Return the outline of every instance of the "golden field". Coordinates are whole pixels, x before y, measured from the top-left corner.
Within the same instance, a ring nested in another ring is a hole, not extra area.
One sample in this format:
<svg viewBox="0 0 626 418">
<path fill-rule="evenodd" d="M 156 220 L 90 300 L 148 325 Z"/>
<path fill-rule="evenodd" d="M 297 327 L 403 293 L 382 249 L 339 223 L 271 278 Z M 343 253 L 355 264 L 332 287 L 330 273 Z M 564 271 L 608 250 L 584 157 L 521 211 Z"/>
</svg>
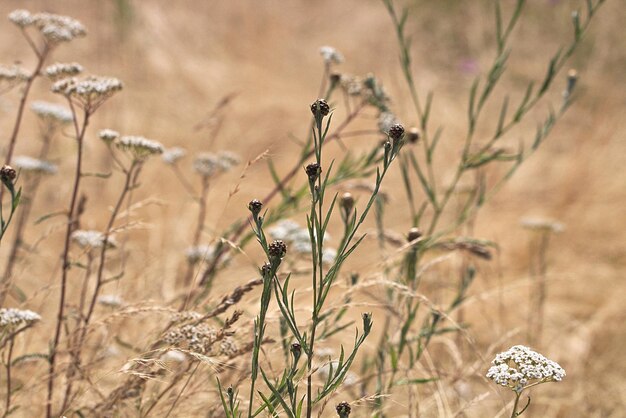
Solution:
<svg viewBox="0 0 626 418">
<path fill-rule="evenodd" d="M 317 98 L 325 68 L 318 48 L 330 44 L 343 54 L 346 62 L 332 67 L 340 73 L 377 75 L 391 98 L 391 108 L 407 128 L 419 125 L 402 73 L 394 27 L 380 0 L 306 1 L 122 0 L 114 1 L 58 0 L 2 0 L 0 17 L 18 8 L 69 15 L 83 22 L 89 35 L 57 48 L 48 63 L 78 61 L 90 73 L 118 77 L 125 89 L 106 102 L 90 122 L 85 139 L 85 173 L 113 173 L 109 179 L 85 176 L 80 189 L 87 199 L 80 229 L 103 230 L 123 182 L 97 132 L 105 128 L 158 140 L 167 147 L 182 146 L 189 152 L 181 167 L 196 188 L 198 180 L 189 167 L 195 153 L 228 150 L 240 155 L 243 163 L 210 185 L 202 243 L 216 242 L 229 224 L 248 216 L 247 203 L 270 192 L 274 185 L 265 161 L 271 158 L 280 176 L 292 169 L 310 124 L 309 104 Z M 385 401 L 385 417 L 509 417 L 511 394 L 484 378 L 494 354 L 516 344 L 530 344 L 526 329 L 535 278 L 529 273 L 538 235 L 519 224 L 526 217 L 552 219 L 564 224 L 564 231 L 551 236 L 547 253 L 547 289 L 543 332 L 535 349 L 562 365 L 568 374 L 564 381 L 534 389 L 526 417 L 626 417 L 625 297 L 626 251 L 626 83 L 625 9 L 621 0 L 607 0 L 595 17 L 584 40 L 567 65 L 579 73 L 575 102 L 542 145 L 473 221 L 472 229 L 458 228 L 451 235 L 469 235 L 499 244 L 491 261 L 476 261 L 477 274 L 463 308 L 464 332 L 434 338 L 412 379 L 439 376 L 437 381 L 395 390 Z M 148 347 L 180 292 L 185 268 L 184 250 L 190 245 L 199 209 L 168 166 L 155 157 L 142 169 L 140 187 L 132 193 L 132 207 L 125 206 L 117 238 L 125 243 L 106 268 L 123 275 L 102 292 L 121 296 L 125 303 L 124 314 L 103 306 L 96 307 L 96 326 L 87 343 L 94 366 L 74 407 L 96 404 L 128 377 L 125 365 Z M 416 0 L 395 3 L 409 8 L 407 32 L 412 38 L 412 71 L 419 95 L 434 91 L 431 125 L 444 127 L 434 166 L 439 184 L 451 182 L 467 127 L 468 93 L 475 76 L 486 73 L 495 55 L 492 1 Z M 26 247 L 14 268 L 13 281 L 24 297 L 13 291 L 3 305 L 39 312 L 43 319 L 16 339 L 15 352 L 45 353 L 53 334 L 57 310 L 65 220 L 61 216 L 41 217 L 66 210 L 72 186 L 75 149 L 70 128 L 53 141 L 49 159 L 59 166 L 59 173 L 43 180 L 25 235 Z M 542 80 L 548 60 L 572 35 L 570 12 L 585 2 L 536 0 L 528 3 L 511 39 L 512 54 L 493 101 L 485 110 L 477 135 L 489 135 L 498 118 L 499 104 L 506 93 L 519 102 L 530 79 Z M 178 392 L 171 392 L 151 416 L 199 417 L 222 416 L 215 379 L 219 373 L 224 385 L 239 383 L 243 405 L 247 402 L 249 354 L 244 354 L 226 370 L 202 366 L 173 411 L 167 412 Z M 43 417 L 48 363 L 37 359 L 14 367 L 16 416 Z M 253 241 L 216 276 L 207 307 L 258 275 L 263 256 Z M 359 272 L 364 279 L 380 279 L 386 261 L 398 256 L 398 247 L 379 248 L 373 212 L 363 230 L 369 234 L 343 270 Z M 445 302 L 468 256 L 450 252 L 426 275 L 420 292 L 436 306 Z M 405 236 L 412 225 L 398 167 L 393 167 L 381 188 L 388 198 L 383 226 L 393 236 Z M 360 323 L 360 311 L 374 311 L 374 328 L 352 368 L 358 375 L 364 353 L 375 349 L 385 308 L 379 301 L 383 287 L 365 285 L 355 290 L 348 316 Z M 559 103 L 566 78 L 563 70 L 549 94 L 506 139 L 508 148 L 532 139 L 551 103 Z M 0 63 L 32 67 L 35 58 L 17 29 L 5 18 L 0 23 Z M 367 393 L 354 387 L 338 390 L 318 416 L 335 416 L 334 405 L 341 400 L 353 403 L 352 417 L 374 416 Z M 235 338 L 242 345 L 250 342 L 260 294 L 257 288 L 243 297 Z M 35 155 L 39 146 L 37 120 L 27 109 L 15 155 Z M 4 148 L 14 122 L 19 89 L 0 96 L 0 145 Z M 347 136 L 328 148 L 329 155 L 339 159 L 347 150 L 356 153 L 368 150 L 382 135 Z M 45 79 L 37 79 L 29 99 L 62 102 Z M 308 277 L 295 275 L 299 312 L 308 312 Z M 281 348 L 278 340 L 263 347 L 262 361 L 279 367 Z M 325 342 L 339 353 L 339 343 L 351 346 L 354 325 Z M 365 130 L 376 125 L 376 113 L 365 111 L 349 130 Z M 342 275 L 327 304 L 340 307 L 347 279 Z M 79 272 L 71 268 L 68 283 L 70 299 L 80 291 Z M 0 249 L 0 269 L 4 269 L 12 236 L 10 227 Z M 277 338 L 278 309 L 272 304 L 268 314 L 270 334 Z M 339 96 L 330 103 L 335 109 L 333 126 L 347 115 Z M 331 244 L 341 235 L 339 216 L 331 220 Z M 150 384 L 164 386 L 177 371 L 169 370 Z M 340 194 L 349 189 L 359 198 L 355 181 L 332 189 Z M 128 407 L 111 416 L 145 416 Z M 305 226 L 305 207 L 291 217 Z M 211 113 L 224 97 L 232 98 L 216 115 Z M 0 395 L 5 396 L 5 373 L 0 369 Z M 505 171 L 490 168 L 486 178 Z M 514 2 L 503 2 L 506 13 Z M 295 181 L 305 182 L 303 171 Z M 296 270 L 298 259 L 288 262 Z"/>
</svg>

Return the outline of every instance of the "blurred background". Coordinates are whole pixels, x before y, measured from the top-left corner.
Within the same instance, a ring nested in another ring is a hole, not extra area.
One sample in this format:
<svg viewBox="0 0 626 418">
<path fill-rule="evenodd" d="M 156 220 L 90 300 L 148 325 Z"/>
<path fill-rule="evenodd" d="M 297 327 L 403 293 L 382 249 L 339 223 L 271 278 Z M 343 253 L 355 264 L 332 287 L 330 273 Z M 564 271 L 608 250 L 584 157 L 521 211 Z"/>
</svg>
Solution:
<svg viewBox="0 0 626 418">
<path fill-rule="evenodd" d="M 308 106 L 317 96 L 325 68 L 318 48 L 329 44 L 344 54 L 345 62 L 335 67 L 336 72 L 363 75 L 373 72 L 384 84 L 395 112 L 406 127 L 418 125 L 399 64 L 399 51 L 391 21 L 381 2 L 372 0 L 267 1 L 169 0 L 3 0 L 0 4 L 0 17 L 17 8 L 70 15 L 85 24 L 89 36 L 57 48 L 51 62 L 78 61 L 89 73 L 119 77 L 125 84 L 124 91 L 106 103 L 96 116 L 87 135 L 87 162 L 93 171 L 110 171 L 109 156 L 95 134 L 103 127 L 156 139 L 165 145 L 186 147 L 190 155 L 203 151 L 231 150 L 248 162 L 267 150 L 280 174 L 290 169 L 299 151 L 295 138 L 304 138 L 310 118 Z M 476 220 L 475 235 L 499 243 L 498 257 L 483 268 L 490 280 L 477 280 L 470 313 L 470 331 L 479 344 L 497 343 L 507 329 L 491 326 L 495 320 L 514 329 L 516 314 L 525 321 L 518 302 L 525 299 L 532 234 L 519 224 L 523 217 L 554 219 L 566 227 L 551 239 L 548 255 L 550 284 L 544 335 L 544 354 L 560 362 L 569 373 L 566 380 L 551 390 L 554 395 L 543 416 L 625 417 L 626 358 L 623 349 L 626 338 L 624 297 L 626 293 L 626 78 L 626 9 L 622 0 L 607 0 L 569 64 L 580 74 L 576 101 L 539 151 L 519 171 Z M 409 0 L 396 2 L 410 10 L 407 32 L 412 37 L 413 71 L 419 93 L 434 92 L 432 124 L 445 126 L 438 163 L 442 182 L 451 178 L 467 123 L 468 91 L 475 77 L 488 70 L 495 53 L 492 1 Z M 184 248 L 188 245 L 196 217 L 194 206 L 169 169 L 159 161 L 150 161 L 135 199 L 145 202 L 138 217 L 144 224 L 130 243 L 127 283 L 121 285 L 127 300 L 165 300 L 172 295 Z M 512 55 L 497 98 L 509 92 L 514 101 L 521 100 L 527 81 L 542 79 L 549 59 L 572 35 L 570 11 L 584 7 L 583 1 L 533 0 L 528 4 L 511 41 Z M 259 162 L 249 168 L 242 179 L 238 170 L 221 178 L 212 188 L 206 226 L 213 232 L 246 214 L 245 203 L 270 191 L 273 185 L 265 163 Z M 52 221 L 29 227 L 27 241 L 44 237 L 36 255 L 18 267 L 20 286 L 32 299 L 31 309 L 51 314 L 57 308 L 45 299 L 57 290 L 51 284 L 60 270 L 50 270 L 62 247 L 61 223 Z M 46 180 L 33 219 L 62 209 L 70 188 L 73 152 L 71 138 L 62 138 L 54 146 L 51 159 L 60 165 L 60 175 Z M 84 229 L 102 228 L 102 217 L 118 192 L 115 181 L 89 178 L 83 183 L 89 200 Z M 34 58 L 17 29 L 5 18 L 0 21 L 0 63 L 33 66 Z M 383 188 L 392 198 L 385 226 L 404 234 L 411 225 L 401 191 L 401 176 L 395 171 Z M 7 139 L 14 119 L 17 92 L 0 96 L 0 136 Z M 500 280 L 508 285 L 503 318 L 479 306 Z M 34 153 L 37 148 L 35 116 L 27 113 L 16 154 Z M 532 138 L 550 103 L 544 103 L 515 132 L 512 142 Z M 250 260 L 235 264 L 228 283 L 215 285 L 218 291 L 226 291 L 255 275 Z M 57 102 L 46 80 L 36 82 L 32 98 Z M 218 135 L 210 112 L 226 97 L 229 102 L 222 108 Z M 562 73 L 551 97 L 558 103 L 565 81 Z M 47 337 L 30 334 L 30 343 L 45 347 Z M 346 139 L 345 146 L 356 151 L 369 145 Z M 498 107 L 486 110 L 485 120 L 496 122 Z M 225 198 L 236 186 L 240 190 L 230 198 Z M 515 2 L 504 0 L 504 11 Z M 367 115 L 359 124 L 372 124 Z"/>
</svg>

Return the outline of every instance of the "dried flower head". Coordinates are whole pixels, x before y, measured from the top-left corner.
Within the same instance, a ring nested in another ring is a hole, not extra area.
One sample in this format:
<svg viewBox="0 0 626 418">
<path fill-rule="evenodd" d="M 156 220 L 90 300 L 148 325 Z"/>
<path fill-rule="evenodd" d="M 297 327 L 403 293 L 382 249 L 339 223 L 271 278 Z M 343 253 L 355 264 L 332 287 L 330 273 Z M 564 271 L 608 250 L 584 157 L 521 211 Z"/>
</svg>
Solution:
<svg viewBox="0 0 626 418">
<path fill-rule="evenodd" d="M 9 13 L 8 18 L 14 24 L 19 27 L 24 28 L 33 24 L 33 15 L 29 11 L 22 9 L 18 9 Z"/>
<path fill-rule="evenodd" d="M 218 161 L 221 167 L 224 172 L 228 171 L 240 163 L 241 159 L 239 155 L 233 152 L 229 151 L 220 151 L 217 155 Z"/>
<path fill-rule="evenodd" d="M 322 56 L 324 60 L 325 64 L 339 64 L 343 62 L 344 58 L 342 54 L 337 50 L 333 47 L 329 46 L 322 46 L 319 51 Z"/>
<path fill-rule="evenodd" d="M 84 68 L 79 64 L 74 62 L 75 63 L 56 63 L 49 66 L 44 70 L 45 75 L 53 81 L 56 81 L 63 78 L 75 76 L 83 72 Z"/>
<path fill-rule="evenodd" d="M 116 308 L 121 307 L 124 303 L 123 299 L 120 296 L 111 294 L 106 294 L 98 297 L 98 303 L 111 308 Z"/>
<path fill-rule="evenodd" d="M 49 162 L 41 160 L 27 156 L 17 156 L 13 158 L 13 165 L 22 171 L 41 174 L 55 174 L 57 171 L 57 166 Z"/>
<path fill-rule="evenodd" d="M 258 215 L 262 209 L 263 205 L 262 202 L 256 199 L 254 199 L 249 202 L 248 207 L 248 208 L 254 215 Z"/>
<path fill-rule="evenodd" d="M 111 144 L 118 139 L 120 135 L 117 131 L 110 129 L 104 129 L 99 131 L 98 135 L 101 140 L 106 143 L 110 145 Z"/>
<path fill-rule="evenodd" d="M 200 245 L 196 246 L 190 247 L 185 250 L 185 255 L 189 263 L 193 264 L 197 263 L 201 261 L 206 261 L 212 259 L 215 254 L 215 247 L 210 245 Z"/>
<path fill-rule="evenodd" d="M 182 148 L 178 147 L 174 147 L 165 150 L 162 155 L 162 161 L 170 165 L 177 164 L 175 163 L 186 155 L 186 150 Z"/>
<path fill-rule="evenodd" d="M 319 114 L 323 117 L 328 115 L 330 112 L 330 107 L 326 101 L 327 100 L 321 99 L 317 99 L 316 101 L 311 104 L 311 111 L 315 117 L 318 113 L 317 113 L 319 110 Z"/>
<path fill-rule="evenodd" d="M 528 386 L 546 382 L 561 381 L 566 375 L 564 369 L 557 363 L 549 359 L 525 346 L 517 345 L 504 352 L 497 354 L 486 376 L 497 384 L 508 387 L 519 394 L 522 391 Z"/>
<path fill-rule="evenodd" d="M 378 128 L 381 133 L 388 134 L 393 126 L 399 123 L 399 119 L 391 112 L 387 111 L 379 113 L 378 122 Z"/>
<path fill-rule="evenodd" d="M 73 116 L 70 110 L 65 106 L 43 101 L 36 101 L 31 104 L 31 110 L 41 119 L 47 123 L 56 124 L 54 123 L 65 124 L 72 122 Z"/>
<path fill-rule="evenodd" d="M 217 331 L 214 329 L 204 324 L 196 325 L 189 324 L 172 329 L 165 335 L 164 340 L 166 343 L 179 348 L 187 349 L 190 351 L 202 354 L 206 354 L 210 353 L 213 345 L 217 340 Z"/>
<path fill-rule="evenodd" d="M 204 177 L 211 177 L 217 174 L 221 171 L 220 163 L 218 158 L 215 154 L 209 153 L 200 153 L 195 159 L 193 163 L 193 169 L 199 174 Z"/>
<path fill-rule="evenodd" d="M 80 79 L 73 77 L 61 79 L 55 82 L 52 86 L 51 90 L 55 93 L 63 95 L 75 102 L 79 106 L 87 111 L 92 112 L 96 110 L 106 100 L 116 93 L 122 90 L 123 85 L 121 81 L 115 78 L 110 77 L 91 76 Z"/>
<path fill-rule="evenodd" d="M 0 93 L 7 91 L 19 84 L 25 81 L 29 78 L 29 74 L 21 68 L 15 65 L 8 66 L 4 65 L 0 65 Z"/>
<path fill-rule="evenodd" d="M 336 405 L 336 411 L 339 417 L 342 418 L 348 418 L 351 412 L 351 408 L 349 404 L 346 402 L 342 402 Z"/>
<path fill-rule="evenodd" d="M 4 165 L 0 170 L 0 178 L 1 178 L 3 182 L 13 182 L 17 176 L 17 173 L 15 169 L 8 165 Z"/>
<path fill-rule="evenodd" d="M 3 332 L 9 331 L 10 332 L 18 328 L 29 325 L 40 320 L 42 318 L 38 314 L 32 311 L 13 308 L 0 308 L 0 330 Z"/>
<path fill-rule="evenodd" d="M 350 214 L 352 211 L 354 207 L 355 202 L 354 198 L 352 194 L 348 192 L 345 192 L 341 197 L 340 202 L 340 206 L 346 216 Z"/>
<path fill-rule="evenodd" d="M 144 160 L 149 156 L 163 153 L 164 149 L 163 145 L 156 141 L 139 136 L 123 136 L 118 139 L 114 143 L 117 148 L 128 153 L 134 160 Z"/>
<path fill-rule="evenodd" d="M 388 133 L 389 137 L 393 139 L 395 141 L 401 140 L 403 138 L 405 130 L 403 126 L 401 124 L 397 123 L 392 125 L 389 129 Z"/>
<path fill-rule="evenodd" d="M 67 16 L 45 13 L 38 13 L 32 16 L 32 23 L 39 31 L 48 44 L 53 46 L 62 42 L 68 42 L 76 38 L 83 37 L 86 35 L 86 30 L 82 23 L 77 20 Z"/>
<path fill-rule="evenodd" d="M 282 258 L 286 255 L 287 251 L 287 247 L 285 243 L 281 240 L 275 240 L 270 244 L 268 248 L 269 256 L 273 258 Z"/>
<path fill-rule="evenodd" d="M 315 182 L 319 176 L 321 172 L 321 168 L 319 164 L 317 163 L 310 163 L 305 167 L 305 171 L 308 177 L 310 182 Z"/>
<path fill-rule="evenodd" d="M 72 233 L 71 239 L 80 247 L 87 249 L 93 249 L 102 248 L 102 246 L 105 241 L 105 235 L 99 231 L 89 230 L 77 230 Z M 118 245 L 114 237 L 110 236 L 106 240 L 108 248 L 116 248 Z"/>
</svg>

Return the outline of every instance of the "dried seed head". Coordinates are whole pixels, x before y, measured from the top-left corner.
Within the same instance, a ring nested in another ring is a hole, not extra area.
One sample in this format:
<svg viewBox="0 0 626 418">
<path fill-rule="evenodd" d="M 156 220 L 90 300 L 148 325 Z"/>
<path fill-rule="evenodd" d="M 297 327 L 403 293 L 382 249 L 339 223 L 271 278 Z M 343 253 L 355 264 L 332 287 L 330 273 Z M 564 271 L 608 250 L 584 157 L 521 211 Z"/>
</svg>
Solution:
<svg viewBox="0 0 626 418">
<path fill-rule="evenodd" d="M 349 214 L 351 213 L 355 203 L 354 198 L 351 193 L 347 192 L 342 195 L 340 202 L 341 208 L 343 209 L 345 214 Z"/>
<path fill-rule="evenodd" d="M 415 127 L 411 127 L 413 128 L 410 128 L 407 135 L 407 139 L 410 143 L 414 144 L 418 142 L 420 138 L 420 134 L 418 129 Z"/>
<path fill-rule="evenodd" d="M 349 404 L 346 402 L 342 402 L 336 405 L 336 411 L 339 417 L 342 418 L 348 418 L 351 412 L 351 408 Z"/>
<path fill-rule="evenodd" d="M 275 240 L 269 245 L 268 250 L 270 257 L 275 258 L 282 258 L 286 255 L 287 251 L 287 247 L 285 243 L 281 240 Z"/>
<path fill-rule="evenodd" d="M 269 262 L 265 262 L 261 268 L 261 273 L 263 277 L 268 277 L 271 271 L 271 265 Z"/>
<path fill-rule="evenodd" d="M 310 163 L 305 167 L 305 171 L 308 177 L 310 182 L 312 182 L 316 181 L 321 172 L 321 168 L 319 164 L 317 163 Z"/>
<path fill-rule="evenodd" d="M 83 72 L 84 68 L 79 64 L 74 62 L 75 63 L 58 63 L 48 66 L 44 71 L 47 77 L 54 81 L 64 78 L 68 77 L 75 76 Z"/>
<path fill-rule="evenodd" d="M 11 182 L 16 179 L 17 174 L 16 170 L 12 168 L 12 167 L 8 165 L 4 165 L 0 170 L 0 176 L 3 182 Z"/>
<path fill-rule="evenodd" d="M 415 227 L 414 227 L 410 229 L 407 236 L 407 240 L 410 242 L 416 240 L 422 236 L 422 234 L 419 228 Z"/>
<path fill-rule="evenodd" d="M 317 99 L 316 101 L 311 104 L 311 110 L 314 116 L 316 116 L 319 109 L 319 114 L 323 117 L 328 115 L 330 112 L 330 107 L 326 101 L 327 100 L 321 99 Z"/>
<path fill-rule="evenodd" d="M 250 210 L 253 215 L 258 215 L 260 212 L 263 206 L 262 202 L 256 199 L 254 199 L 250 201 L 248 205 L 248 209 Z"/>
<path fill-rule="evenodd" d="M 388 133 L 389 137 L 396 141 L 401 139 L 404 135 L 405 130 L 403 126 L 400 124 L 396 123 L 391 126 Z"/>
</svg>

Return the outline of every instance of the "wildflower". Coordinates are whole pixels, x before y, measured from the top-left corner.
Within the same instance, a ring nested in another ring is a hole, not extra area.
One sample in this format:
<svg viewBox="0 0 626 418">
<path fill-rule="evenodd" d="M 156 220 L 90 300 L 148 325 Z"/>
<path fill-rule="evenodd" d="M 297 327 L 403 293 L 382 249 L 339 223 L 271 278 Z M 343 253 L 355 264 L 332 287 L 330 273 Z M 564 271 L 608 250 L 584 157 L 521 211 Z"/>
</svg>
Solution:
<svg viewBox="0 0 626 418">
<path fill-rule="evenodd" d="M 202 354 L 206 354 L 210 352 L 213 344 L 217 341 L 217 331 L 214 329 L 204 324 L 198 325 L 185 325 L 174 329 L 170 331 L 165 335 L 164 340 L 166 343 L 176 347 L 185 348 L 191 351 Z"/>
<path fill-rule="evenodd" d="M 253 215 L 258 215 L 260 212 L 263 206 L 262 202 L 256 199 L 254 199 L 249 202 L 248 207 L 248 208 Z"/>
<path fill-rule="evenodd" d="M 115 308 L 122 306 L 124 303 L 122 299 L 117 295 L 114 295 L 111 294 L 107 295 L 102 295 L 98 297 L 98 302 L 103 305 L 108 307 Z"/>
<path fill-rule="evenodd" d="M 399 120 L 394 113 L 388 111 L 380 112 L 378 119 L 378 128 L 381 133 L 388 134 L 393 126 L 399 124 Z"/>
<path fill-rule="evenodd" d="M 19 169 L 26 172 L 40 173 L 43 174 L 55 174 L 57 171 L 57 166 L 49 162 L 26 156 L 17 156 L 13 158 L 13 164 Z"/>
<path fill-rule="evenodd" d="M 17 9 L 8 14 L 8 19 L 18 27 L 24 28 L 33 24 L 33 16 L 29 11 L 21 9 Z"/>
<path fill-rule="evenodd" d="M 165 150 L 162 155 L 162 160 L 167 164 L 173 165 L 180 159 L 186 155 L 186 150 L 182 148 L 178 147 L 174 147 Z"/>
<path fill-rule="evenodd" d="M 277 259 L 282 258 L 286 255 L 287 251 L 287 247 L 285 243 L 281 240 L 275 240 L 270 244 L 268 248 L 269 256 Z"/>
<path fill-rule="evenodd" d="M 347 75 L 343 74 L 345 75 L 341 75 L 340 82 L 342 88 L 348 95 L 353 96 L 359 96 L 363 92 L 364 88 L 363 82 L 361 78 L 351 75 Z"/>
<path fill-rule="evenodd" d="M 563 224 L 556 221 L 550 219 L 532 218 L 523 218 L 521 221 L 522 228 L 523 227 L 530 230 L 534 230 L 548 232 L 561 233 L 566 228 Z"/>
<path fill-rule="evenodd" d="M 99 231 L 89 230 L 78 230 L 73 232 L 71 238 L 79 247 L 84 248 L 95 249 L 102 248 L 105 241 L 105 235 Z M 118 244 L 115 239 L 110 235 L 106 240 L 108 248 L 116 248 Z"/>
<path fill-rule="evenodd" d="M 409 231 L 407 236 L 407 240 L 410 242 L 412 242 L 418 239 L 422 236 L 422 233 L 419 228 L 415 227 L 412 227 Z"/>
<path fill-rule="evenodd" d="M 63 95 L 72 100 L 88 112 L 93 112 L 106 100 L 116 93 L 122 90 L 123 86 L 122 82 L 116 78 L 95 76 L 90 76 L 81 79 L 73 77 L 69 78 L 64 78 L 55 82 L 52 86 L 51 90 L 55 93 Z"/>
<path fill-rule="evenodd" d="M 148 156 L 163 153 L 164 148 L 163 145 L 156 141 L 139 136 L 122 136 L 115 142 L 115 146 L 119 149 L 126 151 L 136 160 L 145 160 Z"/>
<path fill-rule="evenodd" d="M 31 104 L 31 110 L 41 119 L 47 122 L 65 124 L 72 122 L 73 116 L 70 110 L 64 106 L 44 101 L 36 101 Z"/>
<path fill-rule="evenodd" d="M 342 402 L 338 404 L 337 403 L 336 410 L 337 413 L 340 418 L 348 418 L 351 412 L 351 408 L 349 404 L 346 402 Z"/>
<path fill-rule="evenodd" d="M 98 135 L 101 140 L 110 145 L 111 144 L 116 140 L 119 138 L 120 134 L 116 131 L 109 129 L 104 129 L 100 131 L 99 131 Z"/>
<path fill-rule="evenodd" d="M 395 141 L 401 140 L 403 138 L 405 130 L 403 126 L 401 124 L 397 123 L 392 125 L 389 129 L 388 133 L 389 137 L 393 139 Z"/>
<path fill-rule="evenodd" d="M 44 71 L 47 77 L 54 81 L 67 77 L 75 76 L 83 72 L 83 68 L 80 64 L 76 63 L 55 63 L 55 64 L 48 66 Z"/>
<path fill-rule="evenodd" d="M 17 177 L 17 173 L 15 169 L 8 165 L 4 165 L 0 170 L 0 178 L 1 178 L 3 182 L 12 182 Z"/>
<path fill-rule="evenodd" d="M 340 206 L 346 218 L 352 211 L 354 207 L 354 202 L 355 204 L 354 198 L 351 193 L 347 192 L 341 196 L 340 202 Z"/>
<path fill-rule="evenodd" d="M 322 263 L 329 265 L 333 263 L 335 260 L 337 256 L 337 250 L 336 250 L 332 248 L 324 248 L 322 252 Z"/>
<path fill-rule="evenodd" d="M 324 60 L 325 64 L 329 65 L 330 64 L 339 64 L 343 62 L 344 58 L 342 54 L 337 50 L 333 47 L 329 46 L 322 46 L 319 51 L 322 56 Z"/>
<path fill-rule="evenodd" d="M 175 350 L 169 350 L 161 356 L 161 360 L 165 361 L 169 361 L 173 362 L 180 363 L 184 362 L 186 359 L 186 355 L 183 353 L 179 351 Z"/>
<path fill-rule="evenodd" d="M 26 71 L 15 65 L 10 66 L 0 65 L 0 92 L 9 90 L 15 86 L 27 80 L 30 76 Z"/>
<path fill-rule="evenodd" d="M 193 168 L 196 172 L 204 177 L 211 177 L 221 171 L 223 166 L 220 165 L 219 159 L 215 154 L 209 153 L 200 153 L 195 159 L 193 163 Z"/>
<path fill-rule="evenodd" d="M 86 29 L 79 21 L 67 16 L 45 13 L 38 13 L 32 16 L 32 23 L 40 32 L 48 44 L 55 45 L 61 42 L 68 42 L 76 38 L 86 36 Z"/>
<path fill-rule="evenodd" d="M 237 342 L 233 338 L 227 337 L 220 342 L 220 354 L 230 357 L 232 357 L 239 353 L 239 349 L 237 345 Z"/>
<path fill-rule="evenodd" d="M 201 261 L 205 261 L 209 260 L 214 256 L 215 252 L 215 247 L 208 245 L 201 245 L 197 246 L 190 247 L 185 250 L 185 254 L 188 262 L 192 265 Z"/>
<path fill-rule="evenodd" d="M 563 368 L 557 363 L 530 349 L 530 348 L 520 345 L 516 345 L 508 350 L 498 354 L 492 362 L 492 366 L 487 372 L 486 377 L 492 380 L 497 384 L 508 387 L 519 394 L 528 386 L 547 382 L 560 381 L 564 378 L 566 374 Z"/>
<path fill-rule="evenodd" d="M 317 99 L 316 101 L 311 104 L 311 110 L 314 116 L 316 116 L 318 111 L 321 116 L 322 117 L 327 116 L 330 112 L 330 107 L 327 102 L 323 99 Z"/>
<path fill-rule="evenodd" d="M 294 357 L 294 362 L 297 363 L 301 355 L 301 353 L 302 349 L 300 344 L 298 343 L 295 343 L 291 344 L 290 350 L 292 354 Z"/>
<path fill-rule="evenodd" d="M 24 326 L 28 326 L 41 319 L 40 315 L 32 311 L 13 308 L 0 308 L 0 330 L 4 332 L 7 331 L 11 332 L 17 328 Z"/>
<path fill-rule="evenodd" d="M 222 171 L 228 171 L 235 166 L 240 163 L 240 157 L 236 153 L 229 151 L 220 151 L 217 155 L 218 161 L 221 167 Z"/>
<path fill-rule="evenodd" d="M 319 164 L 317 163 L 310 163 L 305 167 L 305 171 L 311 183 L 315 182 L 319 176 L 321 172 L 321 168 Z"/>
</svg>

